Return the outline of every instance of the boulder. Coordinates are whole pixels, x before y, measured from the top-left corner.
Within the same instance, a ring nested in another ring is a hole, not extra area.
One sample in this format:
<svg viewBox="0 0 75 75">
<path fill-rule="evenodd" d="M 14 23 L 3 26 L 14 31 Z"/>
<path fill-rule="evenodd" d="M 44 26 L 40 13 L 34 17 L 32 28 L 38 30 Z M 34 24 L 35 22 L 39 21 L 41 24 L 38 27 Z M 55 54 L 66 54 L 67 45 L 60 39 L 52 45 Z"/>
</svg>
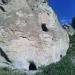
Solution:
<svg viewBox="0 0 75 75">
<path fill-rule="evenodd" d="M 63 25 L 63 28 L 67 31 L 68 35 L 73 36 L 75 33 L 75 31 L 71 24 L 66 23 L 66 24 Z"/>
<path fill-rule="evenodd" d="M 21 69 L 29 71 L 30 70 L 36 70 L 43 65 L 49 65 L 49 64 L 58 62 L 63 56 L 65 56 L 67 51 L 69 47 L 69 38 L 67 33 L 61 26 L 59 22 L 55 13 L 49 5 L 48 7 L 48 4 L 46 0 L 8 0 L 8 2 L 6 3 L 2 3 L 1 1 L 2 5 L 0 7 L 0 67 L 10 67 L 14 69 Z"/>
</svg>

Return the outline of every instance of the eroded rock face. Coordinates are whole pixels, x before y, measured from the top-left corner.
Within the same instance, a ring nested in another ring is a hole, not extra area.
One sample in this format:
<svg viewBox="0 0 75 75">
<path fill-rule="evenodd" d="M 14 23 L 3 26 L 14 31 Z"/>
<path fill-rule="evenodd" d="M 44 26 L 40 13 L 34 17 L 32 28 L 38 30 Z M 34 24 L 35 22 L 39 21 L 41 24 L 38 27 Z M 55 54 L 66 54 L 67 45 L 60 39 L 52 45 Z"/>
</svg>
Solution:
<svg viewBox="0 0 75 75">
<path fill-rule="evenodd" d="M 67 31 L 68 35 L 73 36 L 75 33 L 75 31 L 73 27 L 69 24 L 65 24 L 64 26 L 63 24 L 63 28 Z"/>
<path fill-rule="evenodd" d="M 11 62 L 7 61 L 6 57 L 0 56 L 0 67 L 4 67 L 7 66 L 19 69 L 29 70 L 29 68 L 30 64 L 34 66 L 37 70 L 39 66 L 46 65 L 57 62 L 58 61 L 62 58 L 61 57 L 65 56 L 68 48 L 69 46 L 69 38 L 67 33 L 60 25 L 58 21 L 57 17 L 51 7 L 49 7 L 46 1 L 47 0 L 11 0 L 5 5 L 4 3 L 2 6 L 5 11 L 4 13 L 1 8 L 0 13 L 0 47 L 7 56 L 8 58 Z M 32 64 L 31 63 L 32 61 Z"/>
</svg>

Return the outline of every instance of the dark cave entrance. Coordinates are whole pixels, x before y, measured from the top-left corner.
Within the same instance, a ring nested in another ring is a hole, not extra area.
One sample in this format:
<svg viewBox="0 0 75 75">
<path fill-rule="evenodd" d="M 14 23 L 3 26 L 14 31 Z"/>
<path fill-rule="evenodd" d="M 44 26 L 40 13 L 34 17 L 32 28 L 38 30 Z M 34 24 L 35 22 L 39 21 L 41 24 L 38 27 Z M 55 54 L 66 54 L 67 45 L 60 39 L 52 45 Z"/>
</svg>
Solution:
<svg viewBox="0 0 75 75">
<path fill-rule="evenodd" d="M 34 62 L 30 62 L 29 69 L 30 70 L 37 70 L 36 66 Z"/>
<path fill-rule="evenodd" d="M 42 23 L 41 25 L 42 31 L 48 32 L 48 28 L 47 28 L 45 23 Z"/>
</svg>

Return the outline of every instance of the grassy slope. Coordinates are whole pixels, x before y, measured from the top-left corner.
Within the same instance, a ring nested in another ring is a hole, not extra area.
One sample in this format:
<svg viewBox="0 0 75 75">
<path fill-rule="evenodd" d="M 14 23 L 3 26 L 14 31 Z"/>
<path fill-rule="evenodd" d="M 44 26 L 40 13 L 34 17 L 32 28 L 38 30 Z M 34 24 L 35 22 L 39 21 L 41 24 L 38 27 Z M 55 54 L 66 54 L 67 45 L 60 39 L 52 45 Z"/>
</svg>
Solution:
<svg viewBox="0 0 75 75">
<path fill-rule="evenodd" d="M 20 73 L 22 72 L 12 70 L 6 67 L 7 68 L 4 68 L 0 69 L 0 75 L 27 75 L 24 73 Z"/>
<path fill-rule="evenodd" d="M 75 35 L 71 37 L 70 35 L 70 47 L 68 51 L 66 56 L 61 59 L 61 61 L 57 62 L 59 63 L 49 65 L 45 67 L 41 67 L 42 70 L 43 68 L 43 72 L 42 73 L 38 73 L 35 75 L 75 75 L 75 64 L 72 64 L 71 59 L 70 61 L 71 57 L 75 56 Z M 13 72 L 12 70 L 5 68 L 4 68 L 0 70 L 0 75 L 24 75 L 26 74 L 22 74 L 18 72 Z"/>
</svg>

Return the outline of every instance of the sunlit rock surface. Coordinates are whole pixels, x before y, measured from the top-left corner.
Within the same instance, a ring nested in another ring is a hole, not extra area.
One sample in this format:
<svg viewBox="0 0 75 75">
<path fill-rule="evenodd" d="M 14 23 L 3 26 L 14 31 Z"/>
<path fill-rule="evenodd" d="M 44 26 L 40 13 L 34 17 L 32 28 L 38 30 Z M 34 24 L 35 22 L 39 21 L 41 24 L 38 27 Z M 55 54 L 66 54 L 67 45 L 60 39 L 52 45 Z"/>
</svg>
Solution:
<svg viewBox="0 0 75 75">
<path fill-rule="evenodd" d="M 73 36 L 75 33 L 75 29 L 70 25 L 72 24 L 67 24 L 63 25 L 63 28 L 67 31 L 68 35 Z"/>
<path fill-rule="evenodd" d="M 11 1 L 7 0 L 10 1 L 6 4 L 3 4 L 1 9 L 0 7 L 0 47 L 2 50 L 5 54 L 6 56 L 7 54 L 7 58 L 5 58 L 1 52 L 0 60 L 0 67 L 4 67 L 8 66 L 13 68 L 16 69 L 23 69 L 28 71 L 31 63 L 32 62 L 34 63 L 37 69 L 39 69 L 37 68 L 43 65 L 46 65 L 57 62 L 58 61 L 64 56 L 66 55 L 67 50 L 69 46 L 69 38 L 67 32 L 63 29 L 58 21 L 56 14 L 54 12 L 51 7 L 49 7 L 46 1 L 42 0 L 9 0 Z M 4 9 L 5 11 L 2 10 Z"/>
</svg>

